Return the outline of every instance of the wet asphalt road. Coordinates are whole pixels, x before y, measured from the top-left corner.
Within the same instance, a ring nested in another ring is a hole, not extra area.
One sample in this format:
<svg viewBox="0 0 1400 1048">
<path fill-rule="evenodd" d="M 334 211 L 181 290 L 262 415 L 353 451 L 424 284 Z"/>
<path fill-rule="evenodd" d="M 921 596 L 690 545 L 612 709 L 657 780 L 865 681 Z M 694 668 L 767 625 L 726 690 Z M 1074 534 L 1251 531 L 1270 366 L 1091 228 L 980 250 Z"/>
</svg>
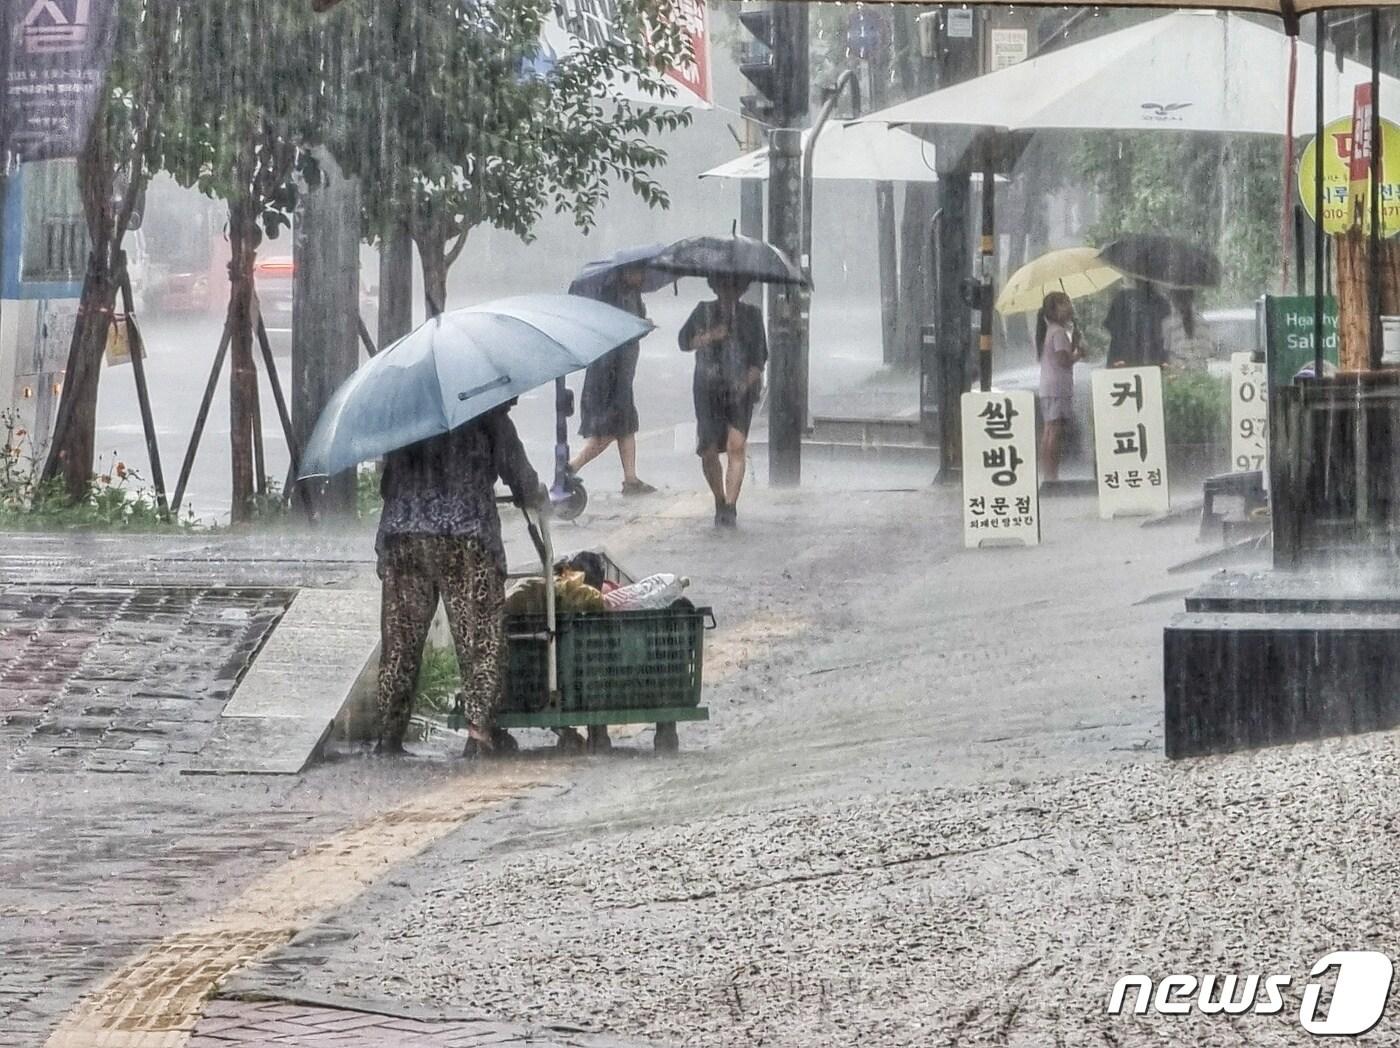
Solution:
<svg viewBox="0 0 1400 1048">
<path fill-rule="evenodd" d="M 445 1007 L 477 1007 L 521 1022 L 564 1015 L 629 1038 L 683 1045 L 1292 1044 L 1299 1029 L 1279 1018 L 1249 1027 L 1104 1018 L 1106 996 L 1121 973 L 1306 967 L 1323 946 L 1356 944 L 1388 926 L 1396 887 L 1390 874 L 1359 895 L 1355 875 L 1323 878 L 1345 901 L 1298 909 L 1290 869 L 1372 861 L 1393 805 L 1344 790 L 1347 810 L 1373 821 L 1295 856 L 1310 827 L 1306 794 L 1320 749 L 1343 782 L 1394 768 L 1387 738 L 1169 766 L 1161 758 L 1160 630 L 1178 605 L 1168 594 L 1193 581 L 1166 569 L 1197 551 L 1192 522 L 1144 531 L 1134 521 L 1099 522 L 1091 499 L 1048 502 L 1045 547 L 969 554 L 958 550 L 954 499 L 936 491 L 846 496 L 764 493 L 747 507 L 739 536 L 714 536 L 698 513 L 617 552 L 687 572 L 721 615 L 705 694 L 715 719 L 684 730 L 679 760 L 650 759 L 645 732 L 619 754 L 592 760 L 561 794 L 552 790 L 464 828 L 235 982 L 236 991 L 382 996 Z"/>
</svg>

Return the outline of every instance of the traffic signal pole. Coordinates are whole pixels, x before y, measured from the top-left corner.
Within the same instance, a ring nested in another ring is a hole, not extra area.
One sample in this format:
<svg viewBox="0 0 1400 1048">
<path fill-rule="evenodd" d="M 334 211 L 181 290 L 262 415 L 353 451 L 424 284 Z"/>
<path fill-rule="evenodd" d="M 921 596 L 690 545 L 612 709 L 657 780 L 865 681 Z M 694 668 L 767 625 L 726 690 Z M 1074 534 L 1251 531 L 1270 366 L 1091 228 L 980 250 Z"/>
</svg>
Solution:
<svg viewBox="0 0 1400 1048">
<path fill-rule="evenodd" d="M 759 43 L 740 64 L 740 72 L 753 83 L 759 94 L 743 98 L 746 111 L 766 115 L 771 122 L 768 191 L 768 241 L 803 266 L 802 165 L 801 131 L 808 109 L 809 84 L 808 41 L 808 4 L 783 2 L 741 11 L 738 19 Z M 776 486 L 798 485 L 801 479 L 801 442 L 806 423 L 806 364 L 803 341 L 805 296 L 799 287 L 770 287 L 768 299 L 769 383 L 769 482 Z"/>
<path fill-rule="evenodd" d="M 805 373 L 802 348 L 802 314 L 804 294 L 800 288 L 790 285 L 772 285 L 769 294 L 769 479 L 772 486 L 795 486 L 801 483 L 801 439 L 805 425 L 803 380 Z M 790 258 L 800 258 L 802 245 L 801 196 L 801 131 L 793 128 L 773 129 L 770 139 L 769 209 L 768 240 Z"/>
</svg>

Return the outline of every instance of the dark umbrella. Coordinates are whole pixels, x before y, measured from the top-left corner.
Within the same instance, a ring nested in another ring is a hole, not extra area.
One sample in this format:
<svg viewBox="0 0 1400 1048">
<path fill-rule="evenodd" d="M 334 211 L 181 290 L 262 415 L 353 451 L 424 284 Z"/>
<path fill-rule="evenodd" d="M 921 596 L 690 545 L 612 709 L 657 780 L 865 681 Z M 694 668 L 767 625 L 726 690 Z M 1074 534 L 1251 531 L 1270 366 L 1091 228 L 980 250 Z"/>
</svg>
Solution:
<svg viewBox="0 0 1400 1048">
<path fill-rule="evenodd" d="M 1217 257 L 1212 253 L 1171 236 L 1151 234 L 1132 234 L 1118 238 L 1101 249 L 1098 257 L 1129 277 L 1178 288 L 1202 288 L 1219 286 L 1221 278 L 1221 266 Z"/>
<path fill-rule="evenodd" d="M 702 236 L 687 238 L 676 242 L 652 260 L 650 265 L 655 269 L 679 276 L 718 277 L 728 276 L 761 283 L 807 285 L 800 269 L 775 247 L 763 241 L 739 235 L 726 237 Z"/>
<path fill-rule="evenodd" d="M 587 263 L 570 284 L 569 293 L 597 299 L 601 297 L 608 283 L 624 270 L 634 268 L 642 268 L 644 275 L 640 292 L 651 293 L 675 281 L 677 275 L 653 268 L 651 263 L 667 249 L 665 245 L 657 243 L 621 249 L 607 258 Z"/>
</svg>

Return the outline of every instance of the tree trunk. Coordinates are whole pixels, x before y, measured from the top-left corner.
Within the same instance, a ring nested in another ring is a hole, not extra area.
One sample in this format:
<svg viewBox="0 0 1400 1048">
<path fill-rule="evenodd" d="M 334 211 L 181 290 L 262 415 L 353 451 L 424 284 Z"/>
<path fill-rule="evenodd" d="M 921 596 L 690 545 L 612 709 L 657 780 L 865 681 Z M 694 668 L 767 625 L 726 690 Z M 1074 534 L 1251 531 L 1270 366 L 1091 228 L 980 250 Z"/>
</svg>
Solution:
<svg viewBox="0 0 1400 1048">
<path fill-rule="evenodd" d="M 95 421 L 102 362 L 119 285 L 118 279 L 96 254 L 90 260 L 80 299 L 78 314 L 65 372 L 60 403 L 52 439 L 42 476 L 45 483 L 60 477 L 65 494 L 74 502 L 84 499 L 90 485 L 95 457 Z"/>
<path fill-rule="evenodd" d="M 447 277 L 449 265 L 445 235 L 437 235 L 431 229 L 424 233 L 414 234 L 421 262 L 426 313 L 430 317 L 439 315 L 445 308 L 447 292 Z"/>
<path fill-rule="evenodd" d="M 382 349 L 412 330 L 413 252 L 413 241 L 407 229 L 400 227 L 384 238 L 380 249 L 379 282 L 378 346 Z"/>
<path fill-rule="evenodd" d="M 88 492 L 95 458 L 95 419 L 103 355 L 121 278 L 112 263 L 118 255 L 121 231 L 117 230 L 115 192 L 115 164 L 106 149 L 102 134 L 90 134 L 79 159 L 79 177 L 90 246 L 90 252 L 54 430 L 42 476 L 45 483 L 60 477 L 67 496 L 76 502 Z"/>
<path fill-rule="evenodd" d="M 230 438 L 232 487 L 231 504 L 231 522 L 237 524 L 251 520 L 255 485 L 253 454 L 253 431 L 257 390 L 257 377 L 253 358 L 254 316 L 253 310 L 254 272 L 259 235 L 254 208 L 248 200 L 229 204 L 230 272 L 230 296 L 228 315 L 231 335 L 230 348 Z"/>
<path fill-rule="evenodd" d="M 920 328 L 930 314 L 927 298 L 928 288 L 927 262 L 928 244 L 928 227 L 933 211 L 932 186 L 924 183 L 910 183 L 906 186 L 904 207 L 900 233 L 899 296 L 899 311 L 895 365 L 902 368 L 917 367 L 920 351 Z"/>
</svg>

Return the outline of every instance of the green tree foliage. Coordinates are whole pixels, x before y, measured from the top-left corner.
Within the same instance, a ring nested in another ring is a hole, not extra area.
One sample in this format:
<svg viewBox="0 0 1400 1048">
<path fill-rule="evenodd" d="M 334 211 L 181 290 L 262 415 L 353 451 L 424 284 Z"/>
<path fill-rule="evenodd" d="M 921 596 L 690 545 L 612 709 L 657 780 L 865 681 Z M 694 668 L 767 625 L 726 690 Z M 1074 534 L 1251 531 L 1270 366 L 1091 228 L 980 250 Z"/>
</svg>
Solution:
<svg viewBox="0 0 1400 1048">
<path fill-rule="evenodd" d="M 667 206 L 667 197 L 655 176 L 666 155 L 649 137 L 689 121 L 684 111 L 612 98 L 607 85 L 624 80 L 660 102 L 667 90 L 662 72 L 686 55 L 684 39 L 675 29 L 671 0 L 623 0 L 614 7 L 617 23 L 626 29 L 621 38 L 594 42 L 560 58 L 550 71 L 533 74 L 522 70 L 535 55 L 548 0 L 503 0 L 487 5 L 467 0 L 359 0 L 331 16 L 342 18 L 353 69 L 336 112 L 333 152 L 348 174 L 360 176 L 368 232 L 380 238 L 406 227 L 420 252 L 429 311 L 438 311 L 445 301 L 447 271 L 460 255 L 472 229 L 487 224 L 527 238 L 545 210 L 571 214 L 582 229 L 592 227 L 612 185 L 622 182 L 653 206 Z"/>
<path fill-rule="evenodd" d="M 264 236 L 272 238 L 289 225 L 301 184 L 320 178 L 312 150 L 324 128 L 336 87 L 343 82 L 345 54 L 328 44 L 326 26 L 306 5 L 277 0 L 205 0 L 183 5 L 169 72 L 174 88 L 165 123 L 162 163 L 180 183 L 227 201 L 230 254 L 230 297 L 226 321 L 230 355 L 232 518 L 236 523 L 251 517 L 254 497 L 254 430 L 258 414 L 256 373 L 253 354 L 256 321 L 254 276 L 258 250 Z"/>
<path fill-rule="evenodd" d="M 1211 134 L 1134 132 L 1085 134 L 1073 152 L 1073 171 L 1098 202 L 1098 217 L 1088 234 L 1092 242 L 1102 244 L 1125 232 L 1170 233 L 1214 251 L 1222 261 L 1222 287 L 1206 295 L 1207 300 L 1233 305 L 1249 302 L 1271 287 L 1281 271 L 1280 202 L 1282 198 L 1282 146 L 1276 138 L 1265 136 L 1224 136 Z"/>
</svg>

